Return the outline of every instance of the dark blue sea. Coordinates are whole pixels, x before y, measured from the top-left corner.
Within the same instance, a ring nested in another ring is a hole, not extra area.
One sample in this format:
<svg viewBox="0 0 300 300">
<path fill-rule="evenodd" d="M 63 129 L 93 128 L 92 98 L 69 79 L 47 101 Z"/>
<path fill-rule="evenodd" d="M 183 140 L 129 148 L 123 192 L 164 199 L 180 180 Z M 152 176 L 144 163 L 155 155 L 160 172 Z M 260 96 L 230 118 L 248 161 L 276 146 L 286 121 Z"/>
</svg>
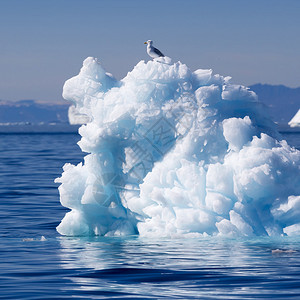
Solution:
<svg viewBox="0 0 300 300">
<path fill-rule="evenodd" d="M 0 299 L 7 299 L 239 299 L 300 299 L 300 237 L 230 239 L 220 238 L 168 239 L 147 239 L 136 236 L 110 238 L 106 237 L 76 238 L 60 236 L 55 229 L 67 210 L 60 205 L 58 191 L 54 179 L 61 175 L 63 165 L 67 162 L 75 164 L 81 162 L 84 155 L 76 144 L 79 139 L 78 134 L 26 134 L 0 134 L 0 178 Z M 283 135 L 290 144 L 300 149 L 300 133 L 287 133 Z"/>
</svg>

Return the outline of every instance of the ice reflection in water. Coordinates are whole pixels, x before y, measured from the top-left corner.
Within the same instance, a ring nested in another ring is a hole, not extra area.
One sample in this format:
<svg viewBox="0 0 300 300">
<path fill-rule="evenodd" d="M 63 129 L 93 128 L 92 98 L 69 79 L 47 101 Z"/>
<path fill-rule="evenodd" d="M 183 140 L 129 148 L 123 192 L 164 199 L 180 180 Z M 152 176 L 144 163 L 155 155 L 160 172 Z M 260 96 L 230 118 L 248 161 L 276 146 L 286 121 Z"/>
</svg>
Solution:
<svg viewBox="0 0 300 300">
<path fill-rule="evenodd" d="M 274 240 L 268 238 L 252 240 L 234 240 L 217 238 L 197 239 L 157 240 L 136 237 L 124 238 L 105 238 L 60 238 L 61 249 L 60 256 L 62 268 L 75 271 L 69 278 L 77 285 L 76 292 L 79 296 L 89 295 L 113 298 L 173 298 L 184 299 L 188 297 L 198 299 L 240 299 L 247 296 L 251 299 L 258 297 L 284 299 L 287 295 L 296 297 L 300 295 L 299 279 L 296 279 L 295 274 L 300 275 L 299 255 L 300 251 L 300 242 L 285 238 Z M 274 249 L 292 250 L 295 252 L 284 252 L 280 255 L 271 254 Z"/>
</svg>

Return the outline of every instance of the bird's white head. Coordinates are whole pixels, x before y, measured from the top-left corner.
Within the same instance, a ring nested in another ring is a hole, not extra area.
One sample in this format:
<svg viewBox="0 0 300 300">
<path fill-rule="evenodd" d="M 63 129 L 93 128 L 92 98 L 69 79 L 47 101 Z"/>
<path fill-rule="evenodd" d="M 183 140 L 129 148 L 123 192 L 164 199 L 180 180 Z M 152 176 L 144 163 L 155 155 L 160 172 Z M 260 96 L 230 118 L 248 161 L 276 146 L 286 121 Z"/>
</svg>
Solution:
<svg viewBox="0 0 300 300">
<path fill-rule="evenodd" d="M 151 46 L 153 42 L 152 40 L 147 40 L 149 41 L 147 41 L 143 43 Z"/>
</svg>

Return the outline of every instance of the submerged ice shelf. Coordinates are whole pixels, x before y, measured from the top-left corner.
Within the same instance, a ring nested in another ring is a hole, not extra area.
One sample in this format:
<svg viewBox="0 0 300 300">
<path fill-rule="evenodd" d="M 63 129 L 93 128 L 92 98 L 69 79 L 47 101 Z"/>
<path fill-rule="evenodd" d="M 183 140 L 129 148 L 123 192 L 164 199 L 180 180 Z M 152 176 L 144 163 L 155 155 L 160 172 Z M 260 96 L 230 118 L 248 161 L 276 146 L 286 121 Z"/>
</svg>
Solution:
<svg viewBox="0 0 300 300">
<path fill-rule="evenodd" d="M 278 134 L 274 125 L 266 114 L 264 106 L 259 102 L 255 93 L 243 86 L 232 84 L 231 78 L 213 74 L 212 70 L 197 70 L 193 72 L 184 64 L 178 62 L 173 64 L 168 60 L 140 62 L 120 81 L 104 71 L 97 59 L 90 57 L 84 61 L 80 74 L 65 82 L 63 93 L 65 99 L 73 102 L 76 107 L 76 113 L 87 116 L 88 123 L 79 127 L 81 138 L 79 145 L 83 151 L 88 153 L 83 162 L 77 165 L 65 164 L 62 176 L 58 179 L 61 204 L 70 209 L 56 230 L 63 235 L 115 235 L 138 234 L 146 236 L 244 235 L 300 235 L 300 152 L 288 145 Z"/>
</svg>

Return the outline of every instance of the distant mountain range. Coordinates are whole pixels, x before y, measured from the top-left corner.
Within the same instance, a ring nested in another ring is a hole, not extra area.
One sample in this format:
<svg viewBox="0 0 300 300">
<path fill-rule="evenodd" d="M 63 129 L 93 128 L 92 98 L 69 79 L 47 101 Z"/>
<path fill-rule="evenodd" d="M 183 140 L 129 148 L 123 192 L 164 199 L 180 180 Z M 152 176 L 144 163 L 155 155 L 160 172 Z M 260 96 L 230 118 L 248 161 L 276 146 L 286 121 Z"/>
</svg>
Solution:
<svg viewBox="0 0 300 300">
<path fill-rule="evenodd" d="M 68 123 L 68 109 L 70 104 L 66 103 L 58 104 L 48 103 L 44 103 L 32 100 L 21 100 L 16 102 L 8 101 L 0 101 L 0 123 Z"/>
<path fill-rule="evenodd" d="M 68 123 L 68 109 L 70 105 L 69 103 L 54 104 L 48 103 L 44 103 L 32 100 L 23 100 L 15 102 L 12 102 L 0 100 L 0 123 Z M 264 102 L 268 108 L 269 106 L 269 113 L 275 122 L 280 123 L 287 124 L 297 112 L 300 107 L 300 88 L 290 88 L 283 85 L 256 84 L 248 87 L 258 95 L 259 101 Z"/>
<path fill-rule="evenodd" d="M 287 123 L 290 121 L 300 108 L 300 88 L 290 88 L 283 85 L 256 84 L 248 87 L 252 90 L 257 94 L 260 101 L 266 104 L 269 108 L 269 112 L 274 121 L 278 123 Z"/>
</svg>

